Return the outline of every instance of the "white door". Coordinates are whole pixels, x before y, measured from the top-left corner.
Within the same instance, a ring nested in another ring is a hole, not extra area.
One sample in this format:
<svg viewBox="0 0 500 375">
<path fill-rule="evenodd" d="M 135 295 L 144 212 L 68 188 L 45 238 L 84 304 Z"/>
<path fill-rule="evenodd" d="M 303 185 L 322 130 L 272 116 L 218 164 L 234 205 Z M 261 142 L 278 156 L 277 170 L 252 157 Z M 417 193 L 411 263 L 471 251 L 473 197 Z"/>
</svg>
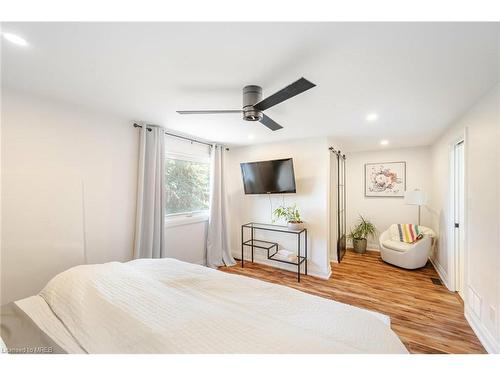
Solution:
<svg viewBox="0 0 500 375">
<path fill-rule="evenodd" d="M 464 202 L 465 198 L 464 191 L 464 142 L 461 141 L 454 145 L 454 228 L 454 233 L 455 255 L 456 262 L 455 266 L 456 272 L 456 289 L 462 298 L 463 299 L 465 263 L 464 220 Z"/>
</svg>

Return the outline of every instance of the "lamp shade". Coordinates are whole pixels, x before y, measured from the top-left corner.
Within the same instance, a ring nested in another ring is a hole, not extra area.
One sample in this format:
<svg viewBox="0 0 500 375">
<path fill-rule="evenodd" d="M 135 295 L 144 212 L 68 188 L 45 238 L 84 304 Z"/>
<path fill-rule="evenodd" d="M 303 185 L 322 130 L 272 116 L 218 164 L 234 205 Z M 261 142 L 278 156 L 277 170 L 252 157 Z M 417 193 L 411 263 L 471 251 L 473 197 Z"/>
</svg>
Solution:
<svg viewBox="0 0 500 375">
<path fill-rule="evenodd" d="M 416 205 L 420 206 L 425 204 L 426 202 L 426 195 L 423 191 L 419 190 L 414 190 L 412 191 L 405 191 L 405 193 L 404 200 L 406 204 L 411 205 Z"/>
</svg>

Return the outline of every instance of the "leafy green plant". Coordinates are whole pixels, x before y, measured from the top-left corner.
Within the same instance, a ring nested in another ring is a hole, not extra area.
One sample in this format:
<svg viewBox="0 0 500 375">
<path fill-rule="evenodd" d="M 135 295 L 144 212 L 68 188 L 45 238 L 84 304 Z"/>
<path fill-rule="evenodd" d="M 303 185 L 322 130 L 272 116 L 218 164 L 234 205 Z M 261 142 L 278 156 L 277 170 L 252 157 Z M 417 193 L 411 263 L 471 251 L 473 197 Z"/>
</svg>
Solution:
<svg viewBox="0 0 500 375">
<path fill-rule="evenodd" d="M 295 204 L 292 206 L 281 206 L 275 209 L 273 213 L 274 216 L 278 219 L 282 218 L 286 220 L 287 222 L 296 223 L 300 223 L 302 222 L 301 218 L 300 213 Z"/>
<path fill-rule="evenodd" d="M 168 158 L 165 158 L 165 167 L 164 180 L 166 191 L 166 214 L 184 213 L 208 210 L 209 206 L 209 165 L 206 163 Z"/>
<path fill-rule="evenodd" d="M 356 239 L 360 239 L 361 238 L 356 230 L 356 228 L 351 228 L 348 234 L 347 233 L 347 238 L 352 240 Z"/>
<path fill-rule="evenodd" d="M 362 239 L 366 239 L 369 237 L 374 237 L 377 231 L 376 227 L 371 222 L 360 215 L 360 218 L 354 228 L 351 228 L 350 232 L 348 235 L 348 239 L 354 239 L 358 240 Z"/>
</svg>

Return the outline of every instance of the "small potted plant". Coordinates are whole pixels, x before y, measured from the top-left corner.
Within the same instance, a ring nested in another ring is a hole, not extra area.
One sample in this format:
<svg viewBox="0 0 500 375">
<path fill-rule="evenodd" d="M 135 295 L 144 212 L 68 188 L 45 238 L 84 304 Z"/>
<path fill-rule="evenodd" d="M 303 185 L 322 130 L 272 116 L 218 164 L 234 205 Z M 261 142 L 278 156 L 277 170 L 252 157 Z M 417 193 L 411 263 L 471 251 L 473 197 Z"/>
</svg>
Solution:
<svg viewBox="0 0 500 375">
<path fill-rule="evenodd" d="M 348 238 L 352 240 L 353 246 L 354 251 L 362 254 L 366 252 L 367 244 L 367 237 L 373 237 L 376 233 L 376 228 L 370 221 L 365 219 L 364 217 L 360 215 L 360 219 L 354 228 L 355 229 L 351 228 Z"/>
<path fill-rule="evenodd" d="M 282 218 L 286 220 L 288 229 L 293 230 L 299 230 L 303 229 L 303 222 L 301 219 L 299 211 L 295 205 L 291 206 L 281 206 L 275 209 L 273 215 L 278 219 Z"/>
</svg>

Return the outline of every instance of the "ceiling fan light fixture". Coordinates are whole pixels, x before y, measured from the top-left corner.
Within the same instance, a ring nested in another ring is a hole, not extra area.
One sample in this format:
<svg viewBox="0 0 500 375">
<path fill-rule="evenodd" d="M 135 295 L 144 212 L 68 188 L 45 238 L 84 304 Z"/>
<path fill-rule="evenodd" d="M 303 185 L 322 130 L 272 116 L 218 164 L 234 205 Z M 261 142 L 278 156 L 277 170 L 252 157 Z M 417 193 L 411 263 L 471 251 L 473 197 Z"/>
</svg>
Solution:
<svg viewBox="0 0 500 375">
<path fill-rule="evenodd" d="M 262 87 L 255 85 L 248 85 L 243 88 L 243 119 L 246 121 L 260 121 L 263 117 L 263 113 L 255 109 L 254 106 L 257 103 L 262 99 Z"/>
<path fill-rule="evenodd" d="M 282 126 L 263 113 L 267 109 L 283 102 L 316 86 L 316 85 L 302 77 L 298 80 L 272 95 L 262 100 L 262 87 L 255 85 L 248 85 L 243 88 L 243 106 L 241 110 L 185 110 L 176 112 L 183 115 L 192 114 L 211 114 L 234 113 L 243 113 L 243 120 L 253 122 L 258 121 L 269 129 L 275 131 L 283 128 Z"/>
<path fill-rule="evenodd" d="M 263 113 L 259 111 L 256 111 L 252 109 L 251 110 L 247 110 L 243 112 L 243 119 L 247 121 L 260 121 L 263 117 Z"/>
</svg>

